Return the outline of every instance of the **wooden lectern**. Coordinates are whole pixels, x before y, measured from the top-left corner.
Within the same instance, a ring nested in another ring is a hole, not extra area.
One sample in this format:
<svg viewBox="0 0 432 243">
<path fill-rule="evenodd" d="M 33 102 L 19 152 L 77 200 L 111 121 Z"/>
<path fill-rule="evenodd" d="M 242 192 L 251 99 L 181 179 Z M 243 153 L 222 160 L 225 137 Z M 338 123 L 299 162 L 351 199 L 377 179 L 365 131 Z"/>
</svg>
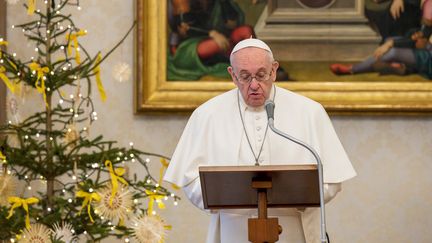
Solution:
<svg viewBox="0 0 432 243">
<path fill-rule="evenodd" d="M 258 208 L 258 218 L 250 218 L 248 221 L 248 238 L 250 242 L 257 243 L 270 243 L 277 242 L 280 234 L 282 230 L 278 224 L 278 218 L 267 218 L 267 208 L 296 207 L 320 207 L 319 182 L 318 171 L 316 165 L 267 165 L 265 166 L 203 166 L 199 167 L 199 171 L 201 183 L 204 206 L 205 209 L 227 209 Z"/>
</svg>

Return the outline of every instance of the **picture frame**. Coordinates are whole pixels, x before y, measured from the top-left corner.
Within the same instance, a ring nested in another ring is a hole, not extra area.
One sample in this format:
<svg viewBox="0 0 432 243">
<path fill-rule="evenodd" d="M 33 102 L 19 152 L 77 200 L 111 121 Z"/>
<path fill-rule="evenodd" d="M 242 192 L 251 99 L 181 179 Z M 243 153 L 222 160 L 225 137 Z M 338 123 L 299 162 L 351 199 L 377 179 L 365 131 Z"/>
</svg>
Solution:
<svg viewBox="0 0 432 243">
<path fill-rule="evenodd" d="M 166 69 L 167 65 L 167 39 L 168 35 L 167 12 L 167 1 L 155 0 L 137 0 L 135 6 L 137 25 L 135 36 L 135 65 L 134 104 L 136 114 L 160 114 L 189 113 L 201 104 L 213 97 L 236 87 L 232 82 L 220 81 L 167 81 Z M 405 82 L 401 81 L 390 82 L 386 81 L 339 81 L 330 80 L 326 81 L 311 81 L 277 82 L 279 86 L 308 97 L 322 104 L 330 114 L 349 114 L 354 115 L 377 114 L 381 115 L 394 114 L 408 115 L 419 114 L 432 114 L 432 82 L 426 81 Z"/>
</svg>

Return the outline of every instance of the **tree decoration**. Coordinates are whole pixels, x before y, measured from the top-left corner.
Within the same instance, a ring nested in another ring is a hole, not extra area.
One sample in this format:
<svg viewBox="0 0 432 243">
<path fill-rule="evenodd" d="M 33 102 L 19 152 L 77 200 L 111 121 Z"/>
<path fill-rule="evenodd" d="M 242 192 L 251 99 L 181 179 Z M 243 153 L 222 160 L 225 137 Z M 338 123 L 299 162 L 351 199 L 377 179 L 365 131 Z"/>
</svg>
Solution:
<svg viewBox="0 0 432 243">
<path fill-rule="evenodd" d="M 61 225 L 57 223 L 53 225 L 53 229 L 50 231 L 53 238 L 58 239 L 66 243 L 72 243 L 76 241 L 76 237 L 74 234 L 73 226 L 71 224 L 63 222 Z"/>
<path fill-rule="evenodd" d="M 141 243 L 159 243 L 164 237 L 166 233 L 166 230 L 170 228 L 169 226 L 165 225 L 163 221 L 159 217 L 155 216 L 143 216 L 134 220 L 133 224 L 134 234 L 136 240 Z"/>
<path fill-rule="evenodd" d="M 140 151 L 131 143 L 129 147 L 118 147 L 115 141 L 105 141 L 102 135 L 92 135 L 89 131 L 98 119 L 92 99 L 93 95 L 92 91 L 96 90 L 103 101 L 110 98 L 105 91 L 101 74 L 101 64 L 125 39 L 132 30 L 132 27 L 115 46 L 105 54 L 88 52 L 83 45 L 85 38 L 91 38 L 91 33 L 75 25 L 68 11 L 70 7 L 81 9 L 78 0 L 23 0 L 27 14 L 32 18 L 29 22 L 12 26 L 12 30 L 21 30 L 29 42 L 30 51 L 35 52 L 35 56 L 27 60 L 19 59 L 16 54 L 5 50 L 9 43 L 0 36 L 0 82 L 4 82 L 12 95 L 25 99 L 25 91 L 29 86 L 40 98 L 43 105 L 29 117 L 20 119 L 17 99 L 10 99 L 8 106 L 11 121 L 0 127 L 0 164 L 2 168 L 0 175 L 0 242 L 7 242 L 73 242 L 78 239 L 85 239 L 89 242 L 98 242 L 108 237 L 113 236 L 127 241 L 133 236 L 141 242 L 162 242 L 167 228 L 157 214 L 157 210 L 164 209 L 166 201 L 172 200 L 175 206 L 180 198 L 163 186 L 161 178 L 169 159 L 161 155 Z M 147 165 L 152 157 L 158 158 L 163 165 L 156 179 L 150 174 Z M 123 65 L 114 69 L 119 81 L 127 80 L 130 73 L 128 66 Z M 139 174 L 128 175 L 127 170 L 132 165 L 142 169 L 136 170 Z M 12 5 L 16 1 L 8 0 Z M 35 104 L 23 104 L 31 107 Z"/>
<path fill-rule="evenodd" d="M 132 73 L 131 67 L 126 63 L 124 62 L 120 62 L 116 64 L 115 64 L 113 69 L 112 74 L 115 80 L 121 83 L 121 82 L 125 82 L 129 81 L 130 77 Z"/>
<path fill-rule="evenodd" d="M 129 216 L 133 205 L 132 195 L 128 188 L 121 186 L 119 190 L 115 193 L 112 198 L 112 188 L 108 187 L 101 190 L 100 194 L 102 199 L 97 203 L 96 210 L 95 210 L 99 215 L 104 217 L 110 220 L 119 222 L 119 224 L 123 224 L 124 220 Z"/>
<path fill-rule="evenodd" d="M 26 243 L 43 243 L 50 242 L 50 238 L 51 234 L 50 230 L 45 225 L 41 224 L 35 224 L 30 228 L 25 230 L 19 242 Z"/>
<path fill-rule="evenodd" d="M 7 107 L 9 111 L 10 116 L 11 116 L 15 123 L 19 123 L 20 121 L 19 114 L 18 116 L 19 107 L 18 102 L 14 96 L 12 95 L 8 98 L 7 103 Z"/>
</svg>

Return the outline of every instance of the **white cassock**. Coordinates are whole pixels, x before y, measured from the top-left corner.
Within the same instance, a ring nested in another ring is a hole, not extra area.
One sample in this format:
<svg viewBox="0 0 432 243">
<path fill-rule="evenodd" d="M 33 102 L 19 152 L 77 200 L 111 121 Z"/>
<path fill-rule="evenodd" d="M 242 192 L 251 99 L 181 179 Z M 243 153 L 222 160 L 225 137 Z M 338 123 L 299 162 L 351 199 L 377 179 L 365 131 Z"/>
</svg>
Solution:
<svg viewBox="0 0 432 243">
<path fill-rule="evenodd" d="M 266 112 L 263 107 L 257 108 L 248 107 L 236 88 L 211 99 L 196 109 L 191 116 L 181 137 L 165 175 L 164 180 L 174 183 L 182 187 L 186 195 L 194 205 L 203 210 L 203 205 L 198 170 L 199 166 L 253 165 L 256 161 L 251 151 L 252 146 L 256 157 L 264 140 L 263 148 L 258 162 L 263 165 L 298 164 L 316 164 L 315 159 L 308 150 L 275 134 L 269 128 L 266 134 L 267 120 Z M 275 127 L 284 132 L 312 146 L 320 156 L 323 164 L 324 181 L 326 185 L 325 192 L 327 199 L 332 197 L 340 190 L 339 183 L 351 178 L 357 175 L 336 134 L 329 118 L 323 107 L 318 103 L 310 99 L 278 87 L 274 86 L 269 97 L 274 97 L 275 107 Z M 283 231 L 279 238 L 278 243 L 311 243 L 320 242 L 320 223 L 319 208 L 308 208 L 304 212 L 294 209 L 269 209 L 268 216 L 277 216 Z M 256 216 L 258 210 L 225 210 L 212 213 L 206 243 L 248 243 L 247 219 Z M 247 136 L 242 126 L 239 109 L 244 120 Z M 246 139 L 248 135 L 251 146 Z"/>
</svg>

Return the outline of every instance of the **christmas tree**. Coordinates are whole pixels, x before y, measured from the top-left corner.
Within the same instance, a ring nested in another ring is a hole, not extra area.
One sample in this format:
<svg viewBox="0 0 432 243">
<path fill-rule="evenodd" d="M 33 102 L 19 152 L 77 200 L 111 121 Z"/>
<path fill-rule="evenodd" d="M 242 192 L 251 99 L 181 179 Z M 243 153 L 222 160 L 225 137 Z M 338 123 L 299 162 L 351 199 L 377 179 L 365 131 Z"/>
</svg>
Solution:
<svg viewBox="0 0 432 243">
<path fill-rule="evenodd" d="M 22 92 L 24 86 L 33 87 L 43 100 L 44 106 L 40 112 L 36 112 L 24 120 L 15 119 L 0 127 L 0 161 L 2 168 L 0 175 L 0 240 L 6 242 L 22 241 L 27 242 L 74 242 L 79 239 L 94 242 L 112 236 L 120 238 L 127 242 L 134 238 L 139 242 L 161 242 L 168 227 L 156 212 L 156 208 L 164 209 L 164 201 L 170 199 L 177 203 L 178 197 L 161 185 L 162 174 L 168 163 L 166 157 L 137 150 L 131 142 L 129 148 L 117 147 L 115 141 L 105 141 L 102 136 L 91 136 L 89 130 L 97 117 L 92 100 L 92 92 L 95 86 L 102 101 L 107 98 L 100 75 L 100 65 L 123 41 L 132 29 L 105 55 L 99 52 L 91 56 L 78 39 L 88 33 L 75 25 L 70 14 L 65 14 L 68 8 L 75 7 L 80 8 L 79 1 L 61 0 L 49 0 L 39 3 L 44 6 L 42 10 L 37 9 L 37 0 L 28 0 L 24 6 L 32 21 L 11 27 L 21 29 L 28 40 L 33 43 L 37 55 L 29 60 L 21 60 L 16 54 L 5 51 L 8 41 L 0 38 L 0 77 L 13 95 Z M 159 158 L 162 164 L 159 178 L 153 177 L 146 166 L 150 157 Z M 128 163 L 136 163 L 143 166 L 140 174 L 129 175 Z M 36 183 L 42 184 L 43 188 L 35 189 Z M 66 95 L 65 90 L 73 90 L 73 94 Z"/>
</svg>

